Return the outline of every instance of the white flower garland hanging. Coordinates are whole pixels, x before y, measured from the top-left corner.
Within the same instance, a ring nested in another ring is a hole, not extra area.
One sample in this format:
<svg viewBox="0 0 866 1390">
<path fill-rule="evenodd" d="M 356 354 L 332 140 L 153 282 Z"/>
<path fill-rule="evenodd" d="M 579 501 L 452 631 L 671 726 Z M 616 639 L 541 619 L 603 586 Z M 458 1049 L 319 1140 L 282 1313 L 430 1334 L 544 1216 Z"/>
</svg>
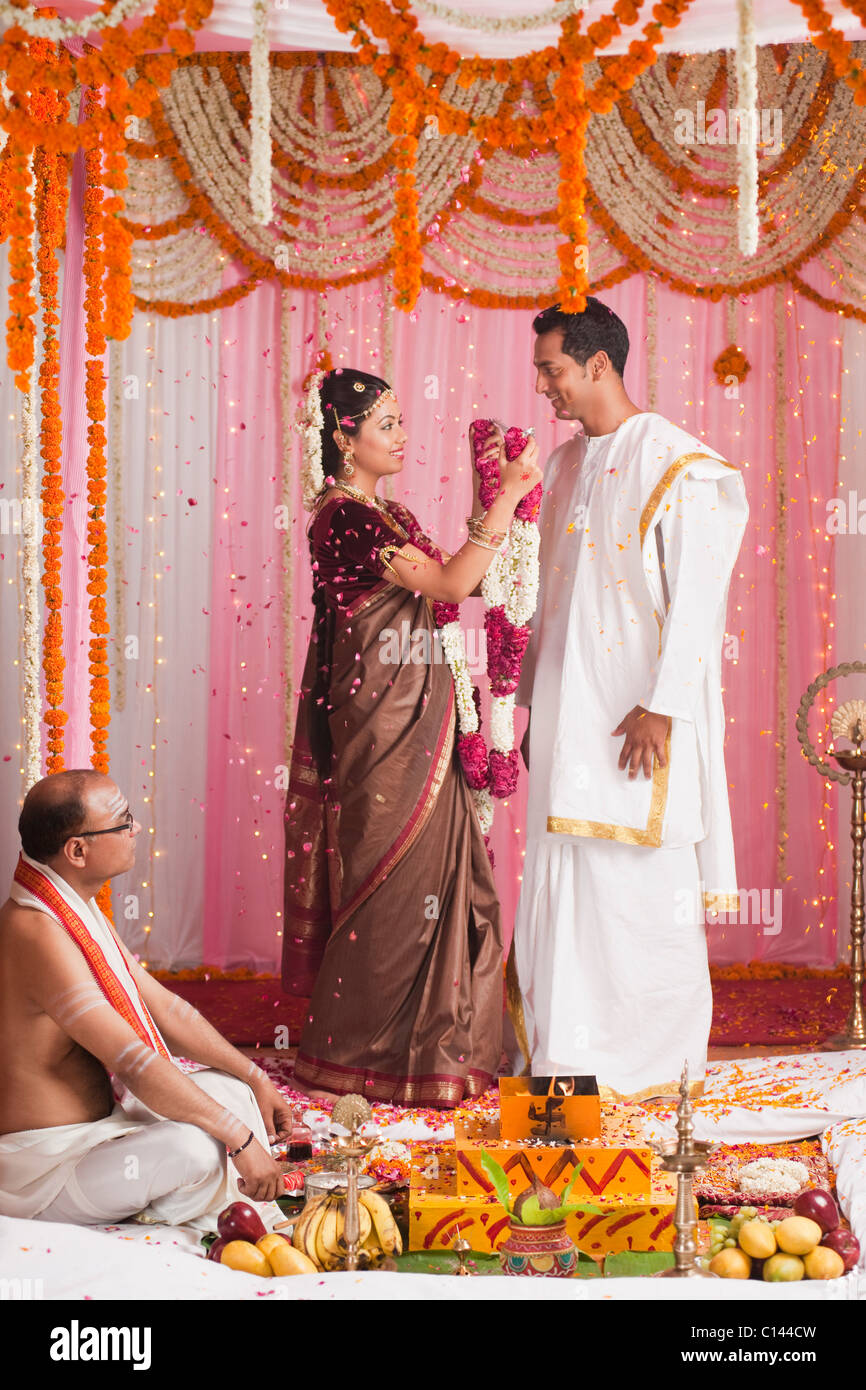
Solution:
<svg viewBox="0 0 866 1390">
<path fill-rule="evenodd" d="M 253 0 L 253 35 L 250 54 L 251 101 L 250 110 L 250 204 L 254 221 L 265 226 L 273 220 L 272 185 L 271 122 L 271 102 L 268 25 L 269 5 L 268 0 Z"/>
<path fill-rule="evenodd" d="M 753 0 L 738 0 L 738 27 L 736 53 L 736 106 L 746 126 L 745 137 L 742 128 L 738 133 L 737 155 L 738 173 L 738 248 L 743 255 L 754 256 L 758 248 L 758 157 L 757 150 L 759 125 L 757 67 L 757 49 L 754 19 Z"/>
<path fill-rule="evenodd" d="M 311 510 L 325 483 L 322 459 L 322 447 L 321 432 L 324 427 L 324 420 L 321 407 L 320 387 L 326 373 L 319 369 L 311 373 L 303 403 L 296 414 L 296 428 L 301 437 L 303 458 L 302 477 L 303 504 L 306 510 Z"/>
<path fill-rule="evenodd" d="M 61 18 L 47 18 L 35 12 L 24 10 L 6 0 L 0 2 L 0 27 L 3 31 L 14 26 L 22 28 L 29 36 L 59 41 L 74 37 L 85 37 L 92 32 L 99 32 L 107 27 L 115 28 L 133 16 L 137 10 L 145 11 L 151 8 L 150 0 L 120 0 L 111 8 L 102 12 L 89 13 L 77 21 Z"/>
<path fill-rule="evenodd" d="M 473 15 L 439 3 L 435 0 L 413 0 L 412 8 L 459 28 L 490 33 L 521 32 L 561 23 L 580 9 L 580 0 L 559 0 L 547 9 L 535 14 L 526 14 L 503 18 Z"/>
<path fill-rule="evenodd" d="M 37 429 L 34 411 L 33 391 L 22 395 L 22 435 L 23 443 L 22 466 L 23 492 L 22 523 L 23 579 L 23 680 L 25 739 L 25 791 L 42 777 L 40 677 L 39 538 L 41 514 L 37 482 Z"/>
</svg>

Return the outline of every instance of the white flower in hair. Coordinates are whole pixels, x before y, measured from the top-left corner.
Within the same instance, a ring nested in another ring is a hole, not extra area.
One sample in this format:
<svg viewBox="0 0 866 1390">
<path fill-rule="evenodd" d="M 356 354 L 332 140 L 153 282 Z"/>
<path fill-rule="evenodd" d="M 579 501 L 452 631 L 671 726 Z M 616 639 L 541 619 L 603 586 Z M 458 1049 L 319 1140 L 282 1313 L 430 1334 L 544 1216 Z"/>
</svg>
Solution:
<svg viewBox="0 0 866 1390">
<path fill-rule="evenodd" d="M 322 461 L 322 431 L 324 427 L 321 399 L 321 385 L 327 373 L 324 369 L 317 369 L 310 374 L 303 404 L 297 412 L 296 427 L 302 439 L 303 466 L 302 471 L 303 503 L 306 510 L 312 510 L 318 496 L 325 485 L 325 480 Z"/>
</svg>

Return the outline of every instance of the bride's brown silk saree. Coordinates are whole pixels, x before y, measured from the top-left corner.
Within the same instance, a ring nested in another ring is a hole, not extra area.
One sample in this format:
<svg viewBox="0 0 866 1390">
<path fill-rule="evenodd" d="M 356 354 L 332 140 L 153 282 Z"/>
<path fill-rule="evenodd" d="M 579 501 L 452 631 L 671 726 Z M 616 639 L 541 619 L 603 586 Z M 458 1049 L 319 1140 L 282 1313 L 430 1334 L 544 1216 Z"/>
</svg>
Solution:
<svg viewBox="0 0 866 1390">
<path fill-rule="evenodd" d="M 390 580 L 386 556 L 404 538 L 400 506 L 392 503 L 390 519 L 347 497 L 333 497 L 319 507 L 310 526 L 316 620 L 302 684 L 287 800 L 283 986 L 288 993 L 311 997 L 295 1069 L 297 1084 L 402 1104 L 450 1107 L 485 1090 L 496 1072 L 501 1053 L 502 953 L 499 907 L 485 845 L 455 750 L 455 703 L 452 676 L 435 637 L 430 603 Z"/>
</svg>

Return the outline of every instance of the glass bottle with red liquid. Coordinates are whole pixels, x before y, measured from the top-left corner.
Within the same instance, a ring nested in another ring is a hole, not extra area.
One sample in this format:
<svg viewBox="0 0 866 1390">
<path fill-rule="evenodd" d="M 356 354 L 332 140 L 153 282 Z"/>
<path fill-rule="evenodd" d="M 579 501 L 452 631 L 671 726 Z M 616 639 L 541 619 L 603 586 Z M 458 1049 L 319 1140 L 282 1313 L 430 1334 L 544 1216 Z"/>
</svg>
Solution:
<svg viewBox="0 0 866 1390">
<path fill-rule="evenodd" d="M 313 1155 L 312 1144 L 312 1130 L 303 1122 L 303 1111 L 299 1108 L 293 1111 L 293 1127 L 288 1143 L 287 1158 L 288 1162 L 301 1162 L 311 1159 Z"/>
</svg>

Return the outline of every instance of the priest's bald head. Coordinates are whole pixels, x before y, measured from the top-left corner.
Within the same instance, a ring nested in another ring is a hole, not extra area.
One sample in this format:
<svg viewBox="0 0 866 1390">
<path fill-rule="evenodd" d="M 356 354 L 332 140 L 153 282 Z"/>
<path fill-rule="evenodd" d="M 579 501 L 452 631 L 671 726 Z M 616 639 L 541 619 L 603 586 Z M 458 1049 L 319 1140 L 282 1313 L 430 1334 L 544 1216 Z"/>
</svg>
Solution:
<svg viewBox="0 0 866 1390">
<path fill-rule="evenodd" d="M 111 778 L 92 769 L 73 769 L 54 774 L 35 783 L 25 797 L 19 820 L 19 830 L 23 851 L 29 858 L 48 865 L 89 897 L 106 879 L 128 871 L 134 865 L 136 837 L 141 827 L 132 815 L 125 797 Z"/>
</svg>

